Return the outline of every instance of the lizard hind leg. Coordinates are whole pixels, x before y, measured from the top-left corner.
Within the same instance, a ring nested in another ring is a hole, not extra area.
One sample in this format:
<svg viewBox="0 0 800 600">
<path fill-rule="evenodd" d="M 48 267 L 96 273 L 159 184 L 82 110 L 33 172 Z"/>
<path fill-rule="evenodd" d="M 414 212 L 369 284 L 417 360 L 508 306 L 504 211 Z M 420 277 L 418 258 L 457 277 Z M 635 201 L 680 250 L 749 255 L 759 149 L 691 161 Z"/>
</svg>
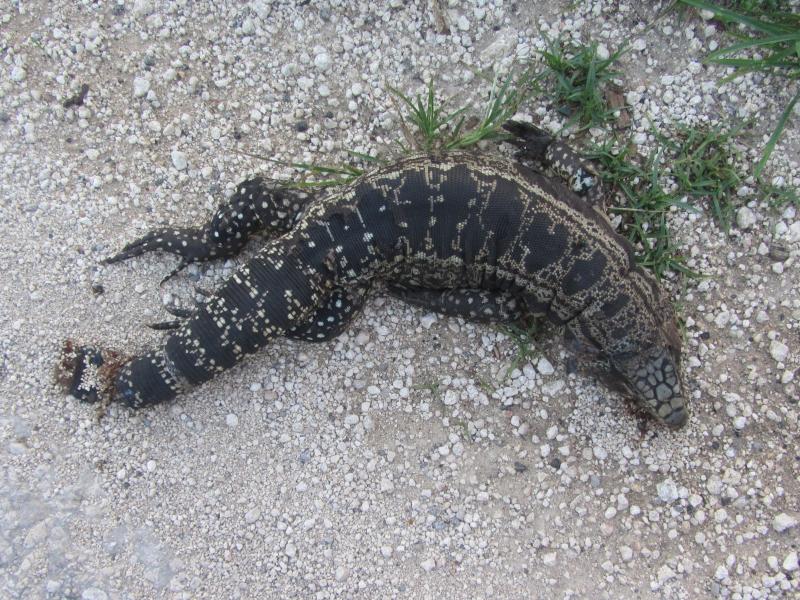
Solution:
<svg viewBox="0 0 800 600">
<path fill-rule="evenodd" d="M 191 263 L 235 256 L 241 251 L 250 235 L 262 230 L 278 233 L 285 233 L 291 229 L 310 199 L 310 195 L 306 192 L 257 177 L 240 183 L 229 200 L 221 204 L 210 221 L 205 226 L 194 228 L 159 228 L 124 246 L 120 252 L 104 260 L 103 264 L 112 264 L 153 251 L 161 251 L 180 256 L 181 262 L 162 282 L 170 278 Z"/>
</svg>

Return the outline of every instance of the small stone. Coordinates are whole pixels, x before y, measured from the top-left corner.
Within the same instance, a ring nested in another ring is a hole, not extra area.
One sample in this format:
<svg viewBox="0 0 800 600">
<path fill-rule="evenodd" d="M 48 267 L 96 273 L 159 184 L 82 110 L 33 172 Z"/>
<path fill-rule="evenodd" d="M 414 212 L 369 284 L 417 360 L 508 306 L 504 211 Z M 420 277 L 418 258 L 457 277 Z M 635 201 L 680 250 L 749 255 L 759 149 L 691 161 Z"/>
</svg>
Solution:
<svg viewBox="0 0 800 600">
<path fill-rule="evenodd" d="M 555 370 L 552 364 L 545 358 L 541 357 L 537 363 L 537 370 L 543 375 L 548 375 L 553 374 Z"/>
<path fill-rule="evenodd" d="M 729 576 L 728 569 L 724 565 L 720 565 L 715 571 L 714 577 L 718 581 L 722 581 Z"/>
<path fill-rule="evenodd" d="M 188 165 L 186 155 L 180 151 L 176 150 L 171 152 L 171 159 L 174 167 L 179 171 L 185 170 Z"/>
<path fill-rule="evenodd" d="M 798 570 L 798 555 L 796 551 L 790 551 L 785 558 L 782 564 L 782 567 L 785 571 L 790 572 Z"/>
<path fill-rule="evenodd" d="M 667 479 L 657 485 L 658 496 L 661 501 L 668 504 L 677 500 L 679 496 L 677 486 L 671 479 Z"/>
<path fill-rule="evenodd" d="M 783 532 L 796 526 L 798 522 L 797 518 L 788 514 L 784 513 L 779 513 L 773 520 L 773 529 L 778 532 Z"/>
<path fill-rule="evenodd" d="M 354 97 L 356 97 L 360 96 L 363 92 L 363 86 L 359 83 L 357 82 L 352 85 L 350 89 L 351 93 Z"/>
<path fill-rule="evenodd" d="M 230 413 L 226 415 L 225 423 L 226 422 L 227 427 L 236 427 L 238 424 L 238 419 L 237 415 L 233 413 Z"/>
<path fill-rule="evenodd" d="M 548 444 L 542 444 L 540 447 L 540 456 L 544 458 L 545 457 L 549 456 L 549 455 L 551 451 L 551 446 Z"/>
<path fill-rule="evenodd" d="M 542 557 L 542 562 L 547 566 L 552 566 L 556 564 L 557 560 L 557 552 L 551 552 L 545 553 Z"/>
<path fill-rule="evenodd" d="M 382 546 L 380 550 L 381 554 L 384 558 L 388 558 L 392 556 L 393 552 L 393 550 L 391 546 Z"/>
<path fill-rule="evenodd" d="M 633 550 L 628 546 L 623 546 L 619 549 L 621 557 L 623 561 L 627 562 L 631 560 L 633 556 Z"/>
<path fill-rule="evenodd" d="M 133 91 L 134 97 L 144 97 L 150 89 L 150 82 L 148 79 L 141 77 L 136 77 L 133 82 Z"/>
<path fill-rule="evenodd" d="M 362 346 L 366 345 L 370 338 L 369 334 L 365 331 L 361 330 L 356 336 L 355 340 L 354 340 L 357 345 Z"/>
<path fill-rule="evenodd" d="M 434 559 L 430 558 L 423 561 L 419 564 L 423 570 L 427 572 L 431 572 L 436 566 Z"/>
<path fill-rule="evenodd" d="M 297 79 L 298 86 L 301 90 L 308 91 L 314 84 L 314 80 L 311 78 L 302 76 Z"/>
<path fill-rule="evenodd" d="M 755 213 L 751 209 L 746 206 L 742 206 L 736 213 L 736 221 L 739 228 L 743 230 L 749 230 L 757 221 Z"/>
<path fill-rule="evenodd" d="M 789 258 L 790 254 L 787 248 L 783 244 L 775 243 L 774 242 L 769 246 L 768 253 L 769 257 L 774 261 L 780 262 L 784 262 Z"/>
<path fill-rule="evenodd" d="M 676 573 L 667 565 L 662 565 L 659 569 L 657 575 L 658 582 L 662 584 L 676 577 Z"/>
<path fill-rule="evenodd" d="M 420 323 L 424 329 L 429 329 L 437 320 L 437 316 L 432 313 L 424 315 L 420 318 Z"/>
<path fill-rule="evenodd" d="M 285 549 L 285 553 L 287 557 L 292 558 L 296 555 L 297 551 L 296 547 L 293 543 L 289 542 L 288 544 L 287 542 Z"/>
<path fill-rule="evenodd" d="M 468 31 L 470 27 L 470 23 L 467 17 L 463 15 L 460 15 L 457 21 L 457 24 L 458 28 L 462 31 Z"/>
<path fill-rule="evenodd" d="M 784 362 L 788 356 L 789 352 L 789 347 L 781 342 L 777 340 L 772 340 L 770 344 L 769 352 L 773 359 L 778 362 Z"/>
<path fill-rule="evenodd" d="M 245 513 L 245 522 L 248 524 L 252 524 L 256 522 L 260 519 L 261 515 L 261 510 L 258 508 L 253 508 Z"/>
<path fill-rule="evenodd" d="M 340 582 L 344 580 L 348 577 L 349 573 L 348 568 L 347 570 L 344 566 L 340 566 L 336 568 L 334 575 L 336 580 Z"/>
<path fill-rule="evenodd" d="M 12 80 L 17 82 L 21 82 L 25 80 L 27 74 L 24 68 L 18 66 L 14 66 L 11 71 L 10 76 Z"/>
<path fill-rule="evenodd" d="M 322 72 L 328 71 L 331 63 L 330 57 L 327 53 L 323 52 L 316 55 L 314 59 L 314 64 L 316 68 Z"/>
</svg>

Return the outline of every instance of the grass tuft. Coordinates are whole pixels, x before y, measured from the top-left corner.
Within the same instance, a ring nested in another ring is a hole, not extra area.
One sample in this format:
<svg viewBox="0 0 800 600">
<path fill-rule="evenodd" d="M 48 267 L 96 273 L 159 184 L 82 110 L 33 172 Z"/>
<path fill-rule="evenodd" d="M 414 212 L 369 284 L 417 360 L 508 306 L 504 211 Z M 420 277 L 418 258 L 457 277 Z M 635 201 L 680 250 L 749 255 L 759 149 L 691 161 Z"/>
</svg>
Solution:
<svg viewBox="0 0 800 600">
<path fill-rule="evenodd" d="M 685 5 L 712 12 L 715 18 L 726 24 L 735 24 L 746 30 L 745 34 L 733 32 L 741 41 L 718 49 L 706 57 L 705 61 L 734 68 L 733 72 L 720 81 L 724 83 L 752 72 L 771 74 L 796 82 L 800 79 L 800 15 L 779 10 L 783 3 L 777 2 L 756 2 L 752 0 L 741 0 L 734 3 L 740 11 L 727 9 L 707 0 L 677 0 Z M 755 176 L 759 178 L 783 132 L 796 104 L 800 98 L 800 85 L 795 85 L 793 95 L 779 118 L 754 171 Z"/>
<path fill-rule="evenodd" d="M 411 98 L 394 88 L 389 87 L 390 92 L 400 99 L 407 109 L 406 117 L 399 109 L 408 146 L 401 145 L 401 150 L 405 153 L 416 150 L 427 151 L 464 149 L 472 147 L 485 140 L 504 140 L 509 136 L 502 129 L 502 125 L 516 113 L 520 105 L 533 94 L 535 87 L 529 71 L 525 70 L 519 74 L 509 74 L 502 81 L 494 80 L 488 98 L 481 115 L 474 126 L 466 127 L 470 107 L 466 105 L 451 111 L 445 109 L 446 102 L 441 102 L 437 100 L 433 82 L 429 82 L 426 94 Z M 415 131 L 409 128 L 406 121 L 410 122 Z"/>
<path fill-rule="evenodd" d="M 500 326 L 500 331 L 510 339 L 515 346 L 516 351 L 511 363 L 506 370 L 503 379 L 507 379 L 514 370 L 518 369 L 538 356 L 539 352 L 535 349 L 535 338 L 541 330 L 541 324 L 538 319 L 533 319 L 522 327 L 516 324 L 509 324 Z"/>
<path fill-rule="evenodd" d="M 725 232 L 729 233 L 737 206 L 737 191 L 742 179 L 735 164 L 742 159 L 733 142 L 742 128 L 730 130 L 718 125 L 710 128 L 700 128 L 678 125 L 672 138 L 656 132 L 656 138 L 670 156 L 668 172 L 678 185 L 678 193 L 699 201 L 708 201 L 715 220 Z"/>
<path fill-rule="evenodd" d="M 559 40 L 549 42 L 548 48 L 540 53 L 545 62 L 545 68 L 537 74 L 536 79 L 552 96 L 558 111 L 568 118 L 565 129 L 574 126 L 581 130 L 604 125 L 614 120 L 617 109 L 607 99 L 607 87 L 620 73 L 611 68 L 625 51 L 624 45 L 606 58 L 601 58 L 598 54 L 598 45 L 595 41 L 585 46 Z"/>
<path fill-rule="evenodd" d="M 696 210 L 680 199 L 680 194 L 667 193 L 661 183 L 664 171 L 662 165 L 663 149 L 658 148 L 639 161 L 633 156 L 634 146 L 627 144 L 617 151 L 615 141 L 609 140 L 593 148 L 587 155 L 598 163 L 600 175 L 606 186 L 617 191 L 622 201 L 619 205 L 610 207 L 609 211 L 622 217 L 622 233 L 634 246 L 638 263 L 653 272 L 659 280 L 670 270 L 694 277 L 698 275 L 686 266 L 684 258 L 675 242 L 668 223 L 668 216 L 671 210 Z"/>
</svg>

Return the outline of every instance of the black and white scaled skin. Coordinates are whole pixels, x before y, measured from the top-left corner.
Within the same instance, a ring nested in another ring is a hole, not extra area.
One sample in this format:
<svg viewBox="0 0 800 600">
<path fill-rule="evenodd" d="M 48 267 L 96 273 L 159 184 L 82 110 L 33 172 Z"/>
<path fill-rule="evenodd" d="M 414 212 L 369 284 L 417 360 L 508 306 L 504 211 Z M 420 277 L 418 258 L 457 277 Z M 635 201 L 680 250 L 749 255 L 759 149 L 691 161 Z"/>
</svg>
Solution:
<svg viewBox="0 0 800 600">
<path fill-rule="evenodd" d="M 343 331 L 361 308 L 375 283 L 382 282 L 391 294 L 434 311 L 484 322 L 512 322 L 531 315 L 544 316 L 565 328 L 568 346 L 586 363 L 633 398 L 636 405 L 670 427 L 679 428 L 688 421 L 688 406 L 680 374 L 680 339 L 669 299 L 653 277 L 635 264 L 631 245 L 615 232 L 600 209 L 601 196 L 594 172 L 567 147 L 533 126 L 512 122 L 507 125 L 522 158 L 544 164 L 567 184 L 508 159 L 463 152 L 410 156 L 376 170 L 333 192 L 310 193 L 257 178 L 243 182 L 207 225 L 196 229 L 161 228 L 132 243 L 105 262 L 111 264 L 152 251 L 173 253 L 182 259 L 176 272 L 189 263 L 234 256 L 242 249 L 251 233 L 266 232 L 268 239 L 263 248 L 172 333 L 159 348 L 127 360 L 96 347 L 70 345 L 62 357 L 61 378 L 73 395 L 85 400 L 120 401 L 136 409 L 166 401 L 228 369 L 280 336 L 316 342 L 330 339 Z"/>
</svg>

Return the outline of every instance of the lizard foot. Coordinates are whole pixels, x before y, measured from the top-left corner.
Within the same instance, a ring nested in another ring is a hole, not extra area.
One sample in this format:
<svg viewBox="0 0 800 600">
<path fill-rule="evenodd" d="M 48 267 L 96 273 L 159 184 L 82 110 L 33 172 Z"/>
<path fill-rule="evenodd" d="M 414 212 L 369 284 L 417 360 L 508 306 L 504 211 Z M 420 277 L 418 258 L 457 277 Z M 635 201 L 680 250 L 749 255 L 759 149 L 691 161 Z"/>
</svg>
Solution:
<svg viewBox="0 0 800 600">
<path fill-rule="evenodd" d="M 113 396 L 114 382 L 117 373 L 122 365 L 127 362 L 127 358 L 118 352 L 100 349 L 93 346 L 78 346 L 71 340 L 66 340 L 63 345 L 56 371 L 56 380 L 70 395 L 86 403 L 95 403 L 100 402 L 104 405 L 110 402 Z"/>
</svg>

